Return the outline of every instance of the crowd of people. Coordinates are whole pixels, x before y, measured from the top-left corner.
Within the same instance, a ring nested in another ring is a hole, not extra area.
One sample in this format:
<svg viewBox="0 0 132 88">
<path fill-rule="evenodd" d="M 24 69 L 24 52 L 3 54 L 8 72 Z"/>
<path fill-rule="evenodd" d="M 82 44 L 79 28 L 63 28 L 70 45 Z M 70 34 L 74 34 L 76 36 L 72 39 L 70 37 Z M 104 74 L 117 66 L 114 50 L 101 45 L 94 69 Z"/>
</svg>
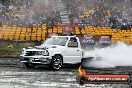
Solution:
<svg viewBox="0 0 132 88">
<path fill-rule="evenodd" d="M 31 2 L 28 2 L 31 0 L 26 1 L 22 0 L 15 0 L 11 1 L 9 0 L 5 1 L 3 0 L 3 3 L 2 1 L 0 6 L 1 6 L 0 18 L 3 24 L 11 25 L 15 24 L 13 25 L 23 24 L 23 22 L 22 22 L 26 16 L 25 13 L 26 15 L 26 9 L 30 8 L 31 4 Z"/>
<path fill-rule="evenodd" d="M 9 0 L 1 2 L 0 7 L 1 11 L 0 9 L 0 23 L 10 25 L 17 25 L 21 27 L 22 26 L 30 27 L 34 25 L 32 24 L 41 24 L 41 25 L 46 23 L 47 27 L 53 28 L 53 26 L 59 23 L 61 23 L 61 20 L 60 13 L 54 9 L 53 9 L 54 7 L 49 4 L 44 4 L 44 1 L 41 5 L 40 3 L 36 1 L 35 3 L 34 0 Z"/>
<path fill-rule="evenodd" d="M 112 0 L 58 0 L 66 4 L 67 10 L 69 13 L 69 20 L 71 25 L 75 24 L 80 25 L 94 26 L 96 27 L 101 26 L 106 27 L 110 27 L 116 29 L 127 29 L 132 28 L 132 23 L 128 22 L 128 18 L 124 15 L 125 11 L 115 7 L 113 4 Z M 62 23 L 60 12 L 56 10 L 58 9 L 53 8 L 55 7 L 53 0 L 49 0 L 48 3 L 44 1 L 46 1 L 48 0 L 5 0 L 1 0 L 0 5 L 0 27 L 2 24 L 13 25 L 17 25 L 21 26 L 32 27 L 34 23 L 35 24 L 46 24 L 47 28 L 52 28 L 57 25 Z M 112 1 L 108 4 L 104 1 Z M 88 11 L 91 13 L 88 14 L 84 14 Z M 49 3 L 51 3 L 53 4 L 47 4 Z M 91 10 L 93 11 L 90 12 L 90 9 Z M 120 1 L 118 0 L 117 0 L 118 2 Z M 115 0 L 114 1 L 116 4 Z M 40 2 L 44 2 L 42 3 Z"/>
<path fill-rule="evenodd" d="M 105 0 L 75 0 L 77 1 L 71 0 L 65 0 L 65 1 L 67 8 L 68 9 L 70 14 L 69 15 L 69 19 L 71 24 L 78 24 L 92 26 L 99 27 L 97 26 L 104 27 L 110 27 L 114 29 L 128 29 L 132 28 L 132 23 L 129 22 L 127 17 L 125 13 L 126 13 L 125 11 L 119 8 L 116 8 L 116 4 L 115 7 L 113 3 L 117 3 L 114 1 L 110 0 L 109 4 L 106 4 Z M 84 13 L 88 10 L 94 10 L 92 11 L 88 15 Z M 80 15 L 83 15 L 83 17 L 80 17 Z M 118 3 L 121 1 L 116 2 Z"/>
</svg>

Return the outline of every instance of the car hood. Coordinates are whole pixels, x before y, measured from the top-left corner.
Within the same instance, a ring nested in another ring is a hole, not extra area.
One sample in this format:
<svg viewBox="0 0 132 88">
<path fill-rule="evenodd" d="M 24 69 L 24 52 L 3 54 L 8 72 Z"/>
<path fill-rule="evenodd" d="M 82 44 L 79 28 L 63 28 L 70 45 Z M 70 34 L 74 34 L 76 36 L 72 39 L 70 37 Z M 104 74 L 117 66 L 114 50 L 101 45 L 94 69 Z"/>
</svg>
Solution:
<svg viewBox="0 0 132 88">
<path fill-rule="evenodd" d="M 60 46 L 58 45 L 42 45 L 33 47 L 23 48 L 27 51 L 40 51 L 45 50 L 51 48 L 56 48 Z"/>
</svg>

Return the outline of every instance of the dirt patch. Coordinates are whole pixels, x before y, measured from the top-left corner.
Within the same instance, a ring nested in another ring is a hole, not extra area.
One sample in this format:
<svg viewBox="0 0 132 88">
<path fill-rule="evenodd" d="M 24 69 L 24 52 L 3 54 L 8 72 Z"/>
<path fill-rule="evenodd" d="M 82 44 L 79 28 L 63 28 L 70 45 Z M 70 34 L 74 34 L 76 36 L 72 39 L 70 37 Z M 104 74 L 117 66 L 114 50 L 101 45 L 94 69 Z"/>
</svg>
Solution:
<svg viewBox="0 0 132 88">
<path fill-rule="evenodd" d="M 21 52 L 13 51 L 0 51 L 0 57 L 19 57 L 20 53 Z"/>
</svg>

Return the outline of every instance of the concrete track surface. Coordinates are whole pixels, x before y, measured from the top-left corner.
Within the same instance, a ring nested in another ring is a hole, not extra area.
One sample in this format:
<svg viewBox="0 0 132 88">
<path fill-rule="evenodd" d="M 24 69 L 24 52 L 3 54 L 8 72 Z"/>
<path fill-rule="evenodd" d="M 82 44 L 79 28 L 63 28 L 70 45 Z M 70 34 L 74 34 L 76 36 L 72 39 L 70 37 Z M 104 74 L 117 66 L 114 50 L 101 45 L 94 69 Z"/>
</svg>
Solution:
<svg viewBox="0 0 132 88">
<path fill-rule="evenodd" d="M 28 69 L 23 66 L 23 65 L 18 62 L 20 60 L 15 59 L 15 60 L 17 63 L 18 64 L 13 63 L 13 64 L 4 64 L 4 60 L 3 58 L 3 63 L 1 59 L 0 62 L 2 62 L 2 64 L 0 64 L 0 88 L 132 88 L 132 86 L 127 84 L 86 84 L 82 86 L 79 85 L 76 81 L 76 80 L 78 65 L 67 65 L 63 67 L 60 71 L 53 71 L 48 68 L 49 67 L 43 66 L 37 66 L 36 68 L 32 69 Z M 103 69 L 104 72 L 118 73 L 119 72 L 132 74 L 132 67 L 130 66 L 128 67 L 120 67 L 113 69 L 115 68 L 109 69 Z M 90 70 L 89 68 L 89 72 L 98 72 L 98 73 L 102 72 L 102 70 L 96 69 L 91 68 Z M 8 63 L 9 63 L 10 60 L 8 60 Z M 12 59 L 11 61 L 14 62 Z"/>
</svg>

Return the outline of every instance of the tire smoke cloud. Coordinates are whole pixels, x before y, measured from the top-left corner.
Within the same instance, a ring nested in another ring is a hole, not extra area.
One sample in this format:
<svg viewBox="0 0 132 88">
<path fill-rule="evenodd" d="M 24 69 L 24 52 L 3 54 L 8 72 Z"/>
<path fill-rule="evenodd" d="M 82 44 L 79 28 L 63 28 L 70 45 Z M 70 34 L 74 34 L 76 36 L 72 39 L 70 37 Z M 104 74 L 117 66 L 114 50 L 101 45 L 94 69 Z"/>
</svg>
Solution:
<svg viewBox="0 0 132 88">
<path fill-rule="evenodd" d="M 103 68 L 109 68 L 119 66 L 132 66 L 132 46 L 130 45 L 125 44 L 121 42 L 118 42 L 117 44 L 109 46 L 110 47 L 102 48 L 95 48 L 94 50 L 88 51 L 85 52 L 85 57 L 89 57 L 90 56 L 95 57 L 91 60 L 88 60 L 87 64 L 85 65 L 88 67 Z"/>
</svg>

